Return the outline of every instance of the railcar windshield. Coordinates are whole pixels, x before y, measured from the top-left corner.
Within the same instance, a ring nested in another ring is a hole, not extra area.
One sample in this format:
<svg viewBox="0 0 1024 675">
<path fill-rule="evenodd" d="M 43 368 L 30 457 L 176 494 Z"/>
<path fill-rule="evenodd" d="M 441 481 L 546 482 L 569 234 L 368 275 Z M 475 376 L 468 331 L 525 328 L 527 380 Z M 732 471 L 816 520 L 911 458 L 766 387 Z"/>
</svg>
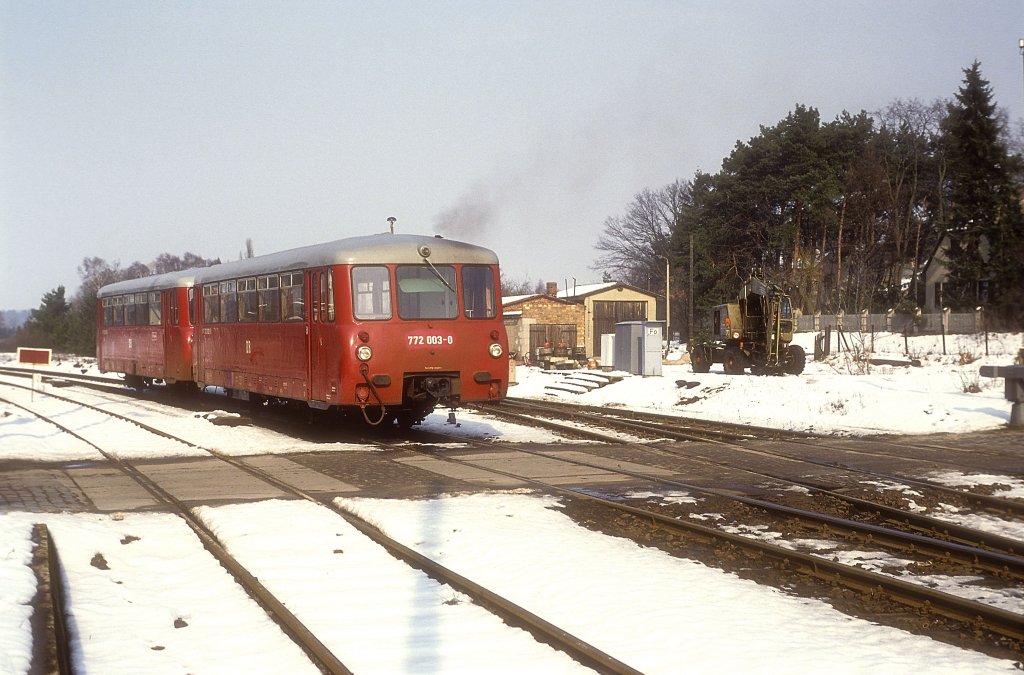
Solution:
<svg viewBox="0 0 1024 675">
<path fill-rule="evenodd" d="M 390 273 L 387 267 L 381 266 L 365 266 L 352 268 L 352 300 L 354 316 L 359 320 L 386 320 L 392 318 L 391 286 Z"/>
<path fill-rule="evenodd" d="M 464 266 L 462 270 L 462 286 L 464 313 L 466 317 L 473 319 L 492 318 L 496 317 L 496 305 L 494 275 L 491 268 L 486 266 Z"/>
<path fill-rule="evenodd" d="M 401 319 L 455 319 L 458 315 L 458 299 L 455 290 L 455 269 L 450 266 L 404 265 L 396 267 L 396 282 L 398 293 L 398 313 Z"/>
</svg>

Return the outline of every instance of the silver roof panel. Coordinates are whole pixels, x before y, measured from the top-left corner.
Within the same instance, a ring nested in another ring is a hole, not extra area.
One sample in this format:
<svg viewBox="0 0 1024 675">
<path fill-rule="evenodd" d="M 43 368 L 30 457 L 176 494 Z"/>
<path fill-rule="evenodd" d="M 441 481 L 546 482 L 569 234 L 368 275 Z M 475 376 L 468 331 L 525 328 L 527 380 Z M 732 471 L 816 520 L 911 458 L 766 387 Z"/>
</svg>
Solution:
<svg viewBox="0 0 1024 675">
<path fill-rule="evenodd" d="M 118 282 L 101 287 L 96 294 L 98 298 L 131 293 L 147 292 L 180 287 L 192 287 L 198 268 L 193 268 L 187 270 L 171 272 Z"/>
<path fill-rule="evenodd" d="M 491 250 L 467 243 L 431 236 L 383 233 L 358 237 L 347 238 L 226 263 L 197 270 L 194 284 L 198 284 L 317 267 L 345 264 L 423 264 L 423 258 L 418 251 L 422 245 L 430 248 L 430 261 L 435 264 L 498 264 L 497 255 Z"/>
</svg>

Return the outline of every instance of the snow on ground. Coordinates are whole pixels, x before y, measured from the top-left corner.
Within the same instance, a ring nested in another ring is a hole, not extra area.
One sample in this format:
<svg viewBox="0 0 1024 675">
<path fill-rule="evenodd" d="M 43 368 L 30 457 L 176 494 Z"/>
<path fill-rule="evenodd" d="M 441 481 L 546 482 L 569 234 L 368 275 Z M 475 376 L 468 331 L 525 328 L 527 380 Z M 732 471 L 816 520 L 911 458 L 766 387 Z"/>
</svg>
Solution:
<svg viewBox="0 0 1024 675">
<path fill-rule="evenodd" d="M 792 597 L 715 569 L 578 527 L 559 512 L 557 500 L 525 494 L 496 493 L 413 501 L 345 499 L 338 503 L 371 519 L 395 537 L 566 628 L 646 672 L 999 672 L 1014 672 L 1012 663 L 842 615 L 821 602 Z M 0 522 L 0 673 L 27 673 L 31 650 L 29 615 L 36 580 L 30 569 L 32 523 L 49 524 L 72 586 L 76 650 L 90 673 L 305 672 L 310 665 L 212 560 L 180 519 L 162 514 L 3 514 Z M 576 665 L 496 621 L 457 593 L 399 565 L 327 511 L 308 504 L 274 501 L 198 509 L 199 515 L 217 529 L 230 549 L 338 650 L 338 656 L 367 672 L 470 672 L 493 670 L 569 673 Z M 688 365 L 665 365 L 663 377 L 629 377 L 603 388 L 562 398 L 595 405 L 624 406 L 703 418 L 842 434 L 958 432 L 1005 426 L 1011 406 L 1002 398 L 1002 381 L 978 378 L 978 365 L 1011 363 L 1022 345 L 1020 334 L 990 336 L 988 358 L 980 338 L 949 337 L 944 357 L 939 337 L 911 339 L 910 354 L 921 366 L 872 365 L 869 372 L 844 354 L 810 363 L 802 377 L 725 376 L 717 365 L 710 374 L 694 375 Z M 288 453 L 301 449 L 295 439 L 253 427 L 224 427 L 156 401 L 130 407 L 140 420 L 229 454 Z M 0 460 L 78 461 L 99 458 L 94 450 L 13 406 L 0 402 Z M 460 411 L 456 428 L 443 412 L 430 416 L 424 427 L 511 442 L 555 442 L 558 437 Z M 1017 477 L 945 473 L 929 476 L 952 485 L 996 484 L 1005 496 L 1021 497 L 1024 485 Z M 513 396 L 539 397 L 559 375 L 520 367 Z M 906 361 L 902 336 L 877 334 L 872 357 Z M 196 452 L 164 445 L 123 447 L 126 459 Z M 372 452 L 359 445 L 302 443 L 301 451 Z M 114 432 L 97 420 L 90 432 L 105 446 Z M 48 370 L 94 370 L 89 361 L 67 361 Z M 33 394 L 4 389 L 4 397 L 32 402 Z M 797 336 L 811 354 L 813 335 Z M 863 564 L 884 564 L 861 552 Z M 101 405 L 129 409 L 96 396 Z"/>
<path fill-rule="evenodd" d="M 795 672 L 868 673 L 1010 672 L 1012 664 L 843 615 L 822 602 L 791 596 L 692 561 L 677 559 L 659 550 L 642 547 L 632 541 L 589 532 L 559 512 L 556 499 L 516 495 L 481 494 L 419 501 L 338 498 L 336 502 L 378 525 L 391 536 L 548 619 L 582 639 L 602 646 L 607 652 L 646 673 Z"/>
<path fill-rule="evenodd" d="M 1024 345 L 1021 334 L 991 334 L 988 341 L 988 357 L 983 336 L 946 336 L 947 353 L 943 356 L 941 335 L 909 338 L 909 357 L 901 334 L 881 333 L 872 337 L 847 335 L 847 345 L 874 359 L 904 363 L 908 365 L 871 365 L 853 359 L 850 351 L 836 353 L 837 334 L 833 334 L 833 355 L 820 362 L 812 361 L 814 334 L 801 333 L 794 340 L 806 349 L 810 359 L 802 376 L 763 377 L 725 375 L 719 363 L 707 374 L 694 374 L 689 364 L 664 365 L 661 377 L 626 376 L 622 381 L 586 393 L 547 392 L 544 386 L 558 382 L 566 373 L 519 366 L 517 373 L 519 383 L 509 389 L 512 396 L 528 398 L 556 397 L 567 401 L 602 406 L 620 406 L 710 420 L 734 422 L 785 429 L 844 434 L 960 432 L 996 428 L 1007 424 L 1011 405 L 1003 396 L 1003 379 L 979 377 L 980 365 L 1010 365 Z M 974 384 L 980 392 L 966 393 Z M 921 365 L 909 365 L 912 358 Z"/>
<path fill-rule="evenodd" d="M 582 528 L 560 513 L 557 499 L 518 492 L 482 494 L 424 500 L 339 499 L 337 503 L 371 520 L 391 535 L 647 673 L 792 672 L 873 673 L 1014 673 L 1013 663 L 844 615 L 817 600 L 790 596 L 714 568 Z M 206 553 L 180 520 L 166 514 L 14 514 L 0 515 L 0 577 L 5 591 L 0 596 L 0 673 L 27 673 L 30 649 L 27 604 L 34 592 L 28 538 L 32 522 L 48 523 L 70 578 L 75 658 L 83 660 L 82 672 L 123 673 L 312 672 L 310 665 Z M 579 671 L 578 665 L 499 621 L 455 591 L 401 565 L 325 509 L 305 502 L 270 501 L 197 509 L 231 551 L 346 663 L 358 672 L 431 673 L 525 672 L 565 673 Z"/>
</svg>

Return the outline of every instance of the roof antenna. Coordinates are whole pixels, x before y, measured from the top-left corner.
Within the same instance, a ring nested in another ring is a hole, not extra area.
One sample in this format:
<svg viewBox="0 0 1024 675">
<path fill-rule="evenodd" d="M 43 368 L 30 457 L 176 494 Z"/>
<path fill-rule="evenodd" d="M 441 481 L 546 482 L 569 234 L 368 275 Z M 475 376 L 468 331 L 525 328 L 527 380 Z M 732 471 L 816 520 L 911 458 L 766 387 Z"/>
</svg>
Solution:
<svg viewBox="0 0 1024 675">
<path fill-rule="evenodd" d="M 387 220 L 389 222 L 390 228 L 390 233 L 394 235 L 394 224 L 396 220 L 396 218 L 392 216 L 393 217 L 388 217 Z"/>
</svg>

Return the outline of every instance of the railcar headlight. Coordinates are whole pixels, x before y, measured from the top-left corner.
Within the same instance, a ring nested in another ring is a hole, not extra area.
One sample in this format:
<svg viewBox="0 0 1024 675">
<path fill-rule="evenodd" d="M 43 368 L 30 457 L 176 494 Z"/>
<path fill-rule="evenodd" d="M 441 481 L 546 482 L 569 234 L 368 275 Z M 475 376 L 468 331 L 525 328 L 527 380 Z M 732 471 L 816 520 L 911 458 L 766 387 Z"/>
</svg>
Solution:
<svg viewBox="0 0 1024 675">
<path fill-rule="evenodd" d="M 372 356 L 372 349 L 367 345 L 360 345 L 356 350 L 356 355 L 357 359 L 364 362 L 369 360 Z"/>
<path fill-rule="evenodd" d="M 740 336 L 739 332 L 734 332 L 733 334 L 733 338 L 737 340 Z"/>
<path fill-rule="evenodd" d="M 503 349 L 501 345 L 497 343 L 492 343 L 489 348 L 489 352 L 492 357 L 496 358 L 500 357 L 503 353 Z"/>
</svg>

